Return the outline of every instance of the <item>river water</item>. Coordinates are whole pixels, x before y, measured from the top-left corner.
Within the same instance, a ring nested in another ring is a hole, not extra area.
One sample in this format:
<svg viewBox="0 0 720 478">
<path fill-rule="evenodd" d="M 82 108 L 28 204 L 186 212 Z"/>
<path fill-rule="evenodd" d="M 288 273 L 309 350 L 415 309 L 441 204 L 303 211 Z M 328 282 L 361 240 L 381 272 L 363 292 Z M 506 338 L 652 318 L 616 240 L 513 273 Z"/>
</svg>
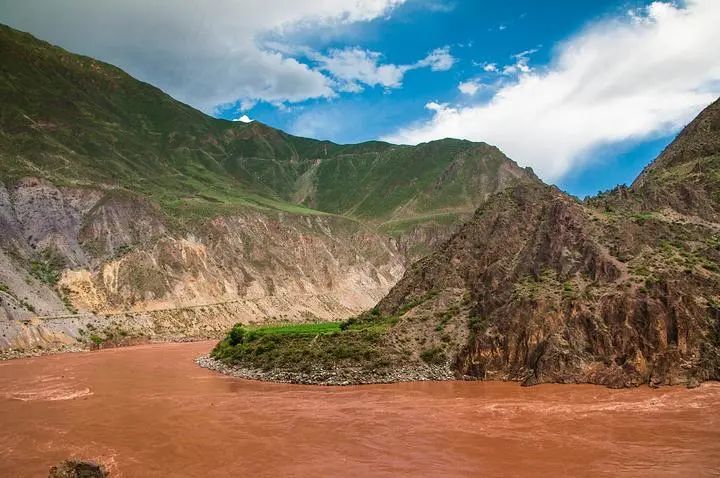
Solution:
<svg viewBox="0 0 720 478">
<path fill-rule="evenodd" d="M 70 456 L 105 461 L 113 477 L 336 476 L 434 476 L 720 476 L 720 383 L 707 383 L 694 390 L 680 388 L 612 390 L 596 386 L 572 385 L 546 385 L 524 388 L 512 383 L 454 382 L 397 384 L 348 387 L 317 387 L 254 382 L 224 376 L 197 367 L 192 359 L 212 348 L 212 343 L 158 344 L 119 349 L 0 362 L 0 477 L 45 477 L 50 466 Z"/>
</svg>

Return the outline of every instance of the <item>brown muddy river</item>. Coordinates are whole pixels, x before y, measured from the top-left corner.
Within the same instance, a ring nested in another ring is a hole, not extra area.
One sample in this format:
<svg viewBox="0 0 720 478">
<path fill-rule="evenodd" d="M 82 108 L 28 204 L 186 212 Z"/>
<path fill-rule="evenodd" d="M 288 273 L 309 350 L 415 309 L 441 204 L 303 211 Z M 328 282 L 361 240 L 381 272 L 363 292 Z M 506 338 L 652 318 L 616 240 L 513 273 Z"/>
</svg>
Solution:
<svg viewBox="0 0 720 478">
<path fill-rule="evenodd" d="M 547 385 L 523 389 L 518 384 L 469 382 L 420 383 L 349 387 L 318 387 L 262 383 L 227 377 L 196 367 L 192 358 L 211 349 L 211 342 L 184 344 L 164 344 L 0 362 L 0 477 L 45 477 L 50 466 L 70 456 L 100 460 L 109 465 L 112 477 L 339 476 L 716 476 L 720 475 L 720 383 L 708 383 L 692 391 L 682 388 L 611 390 L 598 386 Z"/>
</svg>

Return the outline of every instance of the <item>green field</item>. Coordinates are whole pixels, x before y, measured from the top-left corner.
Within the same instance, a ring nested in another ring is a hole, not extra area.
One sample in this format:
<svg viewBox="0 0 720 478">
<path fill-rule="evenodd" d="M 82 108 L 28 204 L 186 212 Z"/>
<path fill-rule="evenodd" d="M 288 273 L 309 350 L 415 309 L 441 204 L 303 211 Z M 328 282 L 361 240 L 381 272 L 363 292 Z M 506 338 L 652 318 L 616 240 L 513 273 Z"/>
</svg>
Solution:
<svg viewBox="0 0 720 478">
<path fill-rule="evenodd" d="M 263 335 L 314 335 L 331 333 L 340 331 L 341 322 L 322 322 L 318 323 L 283 324 L 255 327 L 245 327 L 248 333 Z"/>
</svg>

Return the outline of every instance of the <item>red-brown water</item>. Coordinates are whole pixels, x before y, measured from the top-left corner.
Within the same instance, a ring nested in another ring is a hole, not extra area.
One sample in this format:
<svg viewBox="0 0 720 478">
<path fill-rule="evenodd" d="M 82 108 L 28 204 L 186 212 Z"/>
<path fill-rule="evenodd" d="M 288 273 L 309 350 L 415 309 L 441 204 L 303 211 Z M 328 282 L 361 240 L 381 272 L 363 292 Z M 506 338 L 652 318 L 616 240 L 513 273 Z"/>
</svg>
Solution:
<svg viewBox="0 0 720 478">
<path fill-rule="evenodd" d="M 192 359 L 212 347 L 212 343 L 164 344 L 0 362 L 0 477 L 45 477 L 50 466 L 72 456 L 101 460 L 109 465 L 112 477 L 350 476 L 720 476 L 720 383 L 707 383 L 693 391 L 682 388 L 611 390 L 596 386 L 548 385 L 526 388 L 510 383 L 455 382 L 398 384 L 351 387 L 321 387 L 260 383 L 223 376 L 197 367 Z"/>
</svg>

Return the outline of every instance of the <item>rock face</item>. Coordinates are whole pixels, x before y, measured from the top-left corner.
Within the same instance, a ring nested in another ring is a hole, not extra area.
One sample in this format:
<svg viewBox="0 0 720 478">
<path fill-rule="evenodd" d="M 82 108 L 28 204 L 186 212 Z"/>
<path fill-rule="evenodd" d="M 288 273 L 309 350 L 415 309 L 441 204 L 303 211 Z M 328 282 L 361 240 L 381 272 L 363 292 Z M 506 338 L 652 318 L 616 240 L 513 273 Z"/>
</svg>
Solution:
<svg viewBox="0 0 720 478">
<path fill-rule="evenodd" d="M 709 106 L 680 133 L 675 141 L 652 163 L 639 175 L 630 188 L 618 188 L 591 200 L 596 207 L 612 207 L 616 205 L 626 208 L 648 211 L 670 208 L 683 214 L 695 216 L 715 223 L 720 222 L 720 215 L 718 191 L 720 190 L 720 103 L 717 101 Z"/>
<path fill-rule="evenodd" d="M 87 461 L 67 460 L 59 465 L 51 468 L 49 474 L 49 478 L 105 478 L 109 475 L 104 466 L 93 462 Z"/>
<path fill-rule="evenodd" d="M 88 338 L 80 333 L 91 324 L 99 330 L 119 328 L 125 332 L 152 338 L 205 337 L 218 336 L 236 322 L 318 320 L 340 320 L 372 306 L 403 275 L 404 259 L 390 239 L 361 224 L 336 216 L 247 211 L 203 220 L 181 230 L 174 229 L 164 214 L 141 197 L 123 192 L 55 187 L 47 181 L 26 179 L 9 188 L 4 188 L 6 201 L 0 207 L 7 212 L 0 280 L 0 309 L 6 321 L 0 349 L 63 346 Z M 161 333 L 163 316 L 171 315 L 177 324 L 186 324 L 185 331 L 176 327 Z M 35 323 L 24 323 L 38 315 L 60 317 Z M 225 315 L 219 318 L 202 311 L 203 307 Z M 193 326 L 183 318 L 190 312 Z M 16 200 L 34 196 L 34 201 Z"/>
<path fill-rule="evenodd" d="M 718 114 L 720 103 L 716 102 L 691 123 L 631 188 L 618 190 L 582 204 L 553 187 L 523 183 L 491 197 L 459 231 L 434 253 L 414 264 L 377 307 L 383 315 L 402 315 L 394 333 L 410 341 L 424 322 L 436 323 L 449 312 L 466 315 L 467 342 L 443 343 L 431 326 L 424 329 L 454 362 L 458 376 L 492 379 L 520 380 L 527 384 L 547 382 L 587 382 L 619 387 L 649 383 L 653 385 L 684 383 L 692 386 L 702 380 L 720 379 L 720 225 L 715 221 L 720 210 L 720 168 L 717 159 L 720 132 Z"/>
</svg>

